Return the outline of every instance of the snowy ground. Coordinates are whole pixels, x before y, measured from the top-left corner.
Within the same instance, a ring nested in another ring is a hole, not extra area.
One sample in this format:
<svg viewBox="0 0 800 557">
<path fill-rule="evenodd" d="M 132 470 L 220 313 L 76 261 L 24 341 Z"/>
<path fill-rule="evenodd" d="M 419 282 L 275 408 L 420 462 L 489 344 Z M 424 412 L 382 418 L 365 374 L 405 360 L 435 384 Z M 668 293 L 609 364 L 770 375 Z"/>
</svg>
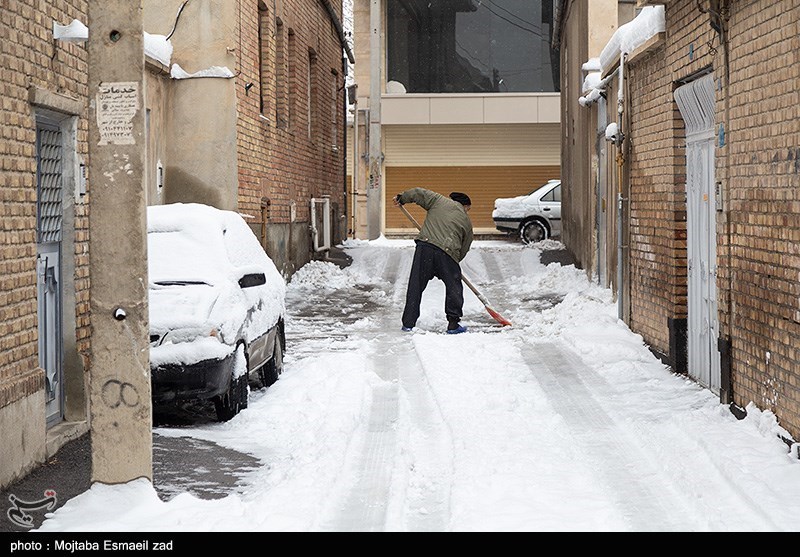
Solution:
<svg viewBox="0 0 800 557">
<path fill-rule="evenodd" d="M 477 242 L 463 264 L 465 274 L 514 326 L 499 328 L 476 297 L 465 287 L 465 335 L 444 335 L 443 284 L 434 280 L 423 297 L 422 315 L 414 333 L 400 332 L 400 316 L 413 250 L 411 241 L 347 242 L 354 264 L 343 270 L 329 263 L 310 263 L 300 270 L 289 284 L 286 370 L 270 389 L 252 392 L 249 407 L 228 423 L 155 429 L 159 435 L 202 439 L 252 455 L 263 464 L 243 477 L 244 487 L 219 500 L 202 500 L 187 492 L 162 502 L 151 484 L 143 479 L 120 486 L 95 485 L 50 515 L 39 531 L 796 531 L 800 530 L 800 461 L 777 436 L 782 432 L 773 415 L 749 406 L 747 418 L 739 422 L 712 392 L 670 372 L 619 319 L 610 292 L 593 284 L 575 267 L 540 263 L 540 250 L 560 246 L 552 241 L 531 247 L 502 242 Z"/>
</svg>

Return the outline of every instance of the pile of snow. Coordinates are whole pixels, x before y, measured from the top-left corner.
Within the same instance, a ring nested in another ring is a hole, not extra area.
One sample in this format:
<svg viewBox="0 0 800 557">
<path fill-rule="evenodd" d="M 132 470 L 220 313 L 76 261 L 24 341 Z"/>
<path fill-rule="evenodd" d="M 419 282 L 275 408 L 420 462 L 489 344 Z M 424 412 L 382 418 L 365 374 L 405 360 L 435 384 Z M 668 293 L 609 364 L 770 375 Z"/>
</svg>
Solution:
<svg viewBox="0 0 800 557">
<path fill-rule="evenodd" d="M 366 273 L 355 273 L 350 270 L 345 270 L 330 262 L 324 261 L 311 261 L 304 265 L 292 276 L 290 284 L 292 288 L 324 289 L 333 290 L 356 287 L 358 285 L 377 284 L 380 280 Z"/>
</svg>

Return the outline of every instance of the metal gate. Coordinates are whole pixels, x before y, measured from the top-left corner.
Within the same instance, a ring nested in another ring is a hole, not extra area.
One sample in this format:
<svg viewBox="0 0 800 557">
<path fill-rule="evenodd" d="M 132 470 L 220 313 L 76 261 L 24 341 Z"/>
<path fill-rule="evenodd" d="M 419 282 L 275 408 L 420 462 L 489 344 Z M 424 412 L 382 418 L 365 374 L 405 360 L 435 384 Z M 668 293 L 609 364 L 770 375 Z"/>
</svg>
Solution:
<svg viewBox="0 0 800 557">
<path fill-rule="evenodd" d="M 715 100 L 713 75 L 709 74 L 678 88 L 675 92 L 675 99 L 685 123 L 686 131 L 686 197 L 687 219 L 688 355 L 688 374 L 718 394 L 721 381 L 720 368 L 720 356 L 718 350 L 719 324 L 716 277 L 717 270 L 716 221 L 714 130 Z"/>
<path fill-rule="evenodd" d="M 38 116 L 37 122 L 37 260 L 38 335 L 39 363 L 46 373 L 46 416 L 48 425 L 59 422 L 63 417 L 62 322 L 62 291 L 60 269 L 63 211 L 63 174 L 64 162 L 61 130 L 58 124 L 44 117 Z"/>
</svg>

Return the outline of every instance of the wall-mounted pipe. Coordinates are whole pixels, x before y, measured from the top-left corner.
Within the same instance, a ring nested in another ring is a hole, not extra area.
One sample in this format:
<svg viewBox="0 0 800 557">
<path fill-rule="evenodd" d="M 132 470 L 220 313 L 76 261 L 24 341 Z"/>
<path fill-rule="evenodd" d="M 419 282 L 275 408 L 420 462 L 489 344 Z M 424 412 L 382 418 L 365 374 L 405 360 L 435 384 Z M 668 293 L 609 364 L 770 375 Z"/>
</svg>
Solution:
<svg viewBox="0 0 800 557">
<path fill-rule="evenodd" d="M 618 116 L 617 120 L 618 133 L 616 141 L 617 151 L 617 187 L 618 191 L 617 224 L 617 298 L 618 316 L 619 320 L 624 320 L 624 275 L 623 270 L 624 244 L 623 224 L 624 214 L 624 203 L 626 199 L 623 194 L 623 168 L 625 161 L 623 149 L 624 139 L 623 125 L 624 105 L 624 67 L 626 54 L 622 53 L 620 57 L 619 70 L 618 99 Z"/>
</svg>

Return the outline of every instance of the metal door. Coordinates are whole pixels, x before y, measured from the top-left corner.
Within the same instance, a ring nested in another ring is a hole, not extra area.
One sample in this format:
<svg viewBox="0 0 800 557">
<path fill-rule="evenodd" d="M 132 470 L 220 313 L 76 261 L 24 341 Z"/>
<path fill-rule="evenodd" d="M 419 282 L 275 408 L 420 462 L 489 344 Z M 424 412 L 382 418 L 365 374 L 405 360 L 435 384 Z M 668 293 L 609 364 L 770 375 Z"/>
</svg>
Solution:
<svg viewBox="0 0 800 557">
<path fill-rule="evenodd" d="M 714 80 L 712 75 L 708 75 L 682 86 L 675 91 L 675 98 L 686 126 L 686 198 L 687 220 L 688 370 L 690 376 L 719 394 L 721 381 L 718 345 L 719 325 L 716 277 L 717 271 L 715 173 L 714 94 Z"/>
<path fill-rule="evenodd" d="M 61 421 L 63 416 L 62 323 L 62 291 L 60 271 L 60 264 L 63 212 L 63 156 L 62 133 L 58 124 L 44 117 L 37 117 L 37 291 L 38 311 L 39 365 L 44 369 L 46 376 L 46 416 L 48 425 Z"/>
</svg>

